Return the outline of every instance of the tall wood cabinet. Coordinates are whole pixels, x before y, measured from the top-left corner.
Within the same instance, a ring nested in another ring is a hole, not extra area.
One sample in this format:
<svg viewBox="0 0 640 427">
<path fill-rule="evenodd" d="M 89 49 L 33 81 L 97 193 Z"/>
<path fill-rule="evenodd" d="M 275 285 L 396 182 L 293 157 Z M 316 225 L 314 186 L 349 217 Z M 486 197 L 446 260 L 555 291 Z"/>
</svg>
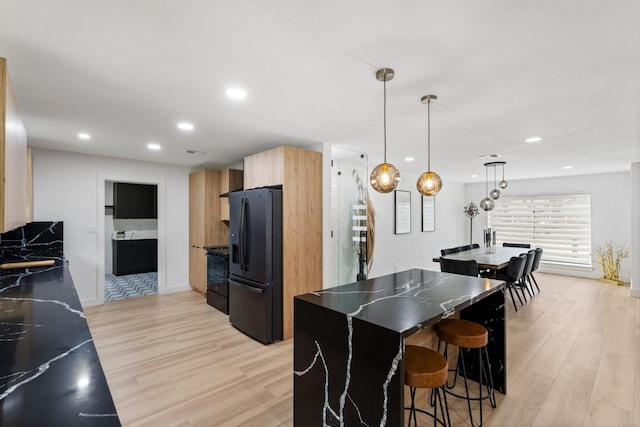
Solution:
<svg viewBox="0 0 640 427">
<path fill-rule="evenodd" d="M 8 73 L 6 58 L 0 57 L 0 233 L 14 229 L 25 224 L 27 217 L 27 148 L 25 127 L 19 113 L 15 96 Z"/>
<path fill-rule="evenodd" d="M 220 180 L 220 171 L 212 170 L 200 170 L 189 175 L 189 282 L 192 288 L 201 294 L 206 295 L 206 252 L 203 247 L 224 244 L 223 225 L 219 218 L 220 212 L 220 200 L 219 196 Z"/>
<path fill-rule="evenodd" d="M 249 156 L 244 158 L 244 188 L 248 189 L 271 185 L 283 185 L 283 336 L 285 340 L 293 337 L 293 296 L 322 289 L 322 154 L 294 147 L 284 146 Z"/>
<path fill-rule="evenodd" d="M 228 229 L 229 211 L 228 198 L 220 197 L 221 194 L 242 189 L 243 177 L 241 170 L 227 169 L 222 171 L 216 170 L 201 170 L 190 174 L 189 179 L 189 280 L 191 288 L 206 296 L 207 267 L 205 246 L 213 246 L 228 245 L 229 239 Z"/>
</svg>

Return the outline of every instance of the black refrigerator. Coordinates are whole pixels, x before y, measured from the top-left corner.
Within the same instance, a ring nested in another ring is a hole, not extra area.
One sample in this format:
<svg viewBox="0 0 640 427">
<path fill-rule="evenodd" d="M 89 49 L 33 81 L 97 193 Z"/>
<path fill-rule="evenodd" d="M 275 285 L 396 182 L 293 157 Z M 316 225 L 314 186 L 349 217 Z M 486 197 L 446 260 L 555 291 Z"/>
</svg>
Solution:
<svg viewBox="0 0 640 427">
<path fill-rule="evenodd" d="M 282 339 L 282 269 L 282 190 L 278 188 L 261 188 L 230 193 L 230 212 L 229 233 L 230 237 L 229 272 L 229 320 L 234 327 L 262 343 L 272 343 Z"/>
</svg>

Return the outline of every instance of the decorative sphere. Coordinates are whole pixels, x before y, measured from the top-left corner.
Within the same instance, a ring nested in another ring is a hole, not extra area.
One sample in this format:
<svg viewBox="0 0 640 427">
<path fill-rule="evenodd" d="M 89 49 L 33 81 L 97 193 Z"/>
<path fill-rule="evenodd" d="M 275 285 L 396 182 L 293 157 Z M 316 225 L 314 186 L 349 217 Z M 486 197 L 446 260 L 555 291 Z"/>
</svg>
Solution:
<svg viewBox="0 0 640 427">
<path fill-rule="evenodd" d="M 480 214 L 478 206 L 475 203 L 471 202 L 470 203 L 464 206 L 464 212 L 468 218 L 473 218 Z"/>
<path fill-rule="evenodd" d="M 495 201 L 488 197 L 485 197 L 480 203 L 480 208 L 484 210 L 485 211 L 491 211 L 495 206 Z"/>
<path fill-rule="evenodd" d="M 501 192 L 497 189 L 493 189 L 489 194 L 491 199 L 496 200 L 498 200 L 501 196 Z"/>
<path fill-rule="evenodd" d="M 506 189 L 508 186 L 508 182 L 506 180 L 502 180 L 499 184 L 499 187 L 502 189 Z"/>
<path fill-rule="evenodd" d="M 381 193 L 388 193 L 396 189 L 400 181 L 400 174 L 397 168 L 393 165 L 389 163 L 383 163 L 376 166 L 372 171 L 370 175 L 370 184 L 375 190 Z"/>
<path fill-rule="evenodd" d="M 442 188 L 442 181 L 440 177 L 437 173 L 429 171 L 421 174 L 416 185 L 418 192 L 426 196 L 435 196 Z"/>
</svg>

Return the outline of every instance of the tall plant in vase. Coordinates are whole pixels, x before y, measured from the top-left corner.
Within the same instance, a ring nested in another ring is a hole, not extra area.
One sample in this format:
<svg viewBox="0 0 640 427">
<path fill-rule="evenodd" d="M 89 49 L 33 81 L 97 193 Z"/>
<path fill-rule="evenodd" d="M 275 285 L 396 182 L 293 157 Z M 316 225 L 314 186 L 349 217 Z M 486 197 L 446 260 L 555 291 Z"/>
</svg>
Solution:
<svg viewBox="0 0 640 427">
<path fill-rule="evenodd" d="M 602 266 L 603 274 L 601 281 L 613 284 L 621 285 L 625 282 L 619 280 L 620 267 L 621 261 L 629 256 L 630 252 L 628 248 L 623 246 L 614 246 L 613 242 L 610 241 L 602 246 L 597 246 L 595 250 L 596 254 L 596 258 L 595 261 Z"/>
</svg>

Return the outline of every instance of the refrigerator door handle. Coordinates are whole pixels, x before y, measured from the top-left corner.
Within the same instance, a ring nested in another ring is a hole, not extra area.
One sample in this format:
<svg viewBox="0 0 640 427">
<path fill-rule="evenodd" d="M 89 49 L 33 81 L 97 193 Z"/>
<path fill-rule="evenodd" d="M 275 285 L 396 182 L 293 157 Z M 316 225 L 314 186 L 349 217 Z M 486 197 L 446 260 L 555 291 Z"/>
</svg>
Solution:
<svg viewBox="0 0 640 427">
<path fill-rule="evenodd" d="M 241 201 L 240 212 L 239 235 L 239 254 L 240 268 L 242 271 L 246 271 L 245 264 L 244 256 L 245 246 L 245 210 L 246 198 L 242 196 Z"/>
<path fill-rule="evenodd" d="M 260 294 L 264 293 L 264 289 L 251 286 L 240 283 L 234 280 L 233 285 L 236 286 L 240 287 L 248 291 L 256 293 L 260 293 Z"/>
</svg>

